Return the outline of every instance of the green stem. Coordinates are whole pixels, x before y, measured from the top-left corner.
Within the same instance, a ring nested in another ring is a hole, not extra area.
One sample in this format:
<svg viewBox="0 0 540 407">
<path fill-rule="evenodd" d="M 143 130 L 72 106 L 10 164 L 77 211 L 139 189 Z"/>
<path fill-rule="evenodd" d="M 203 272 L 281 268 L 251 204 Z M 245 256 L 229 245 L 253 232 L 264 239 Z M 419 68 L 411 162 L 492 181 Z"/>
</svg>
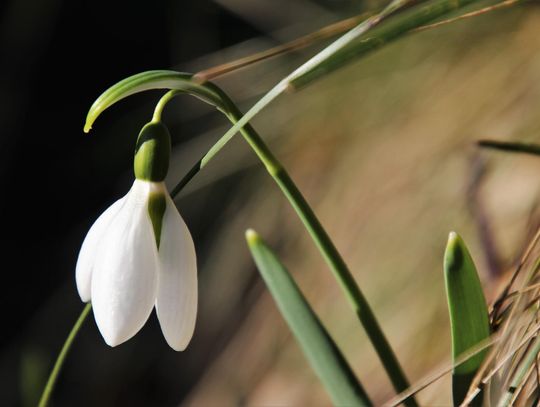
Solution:
<svg viewBox="0 0 540 407">
<path fill-rule="evenodd" d="M 165 107 L 170 100 L 176 96 L 176 92 L 167 92 L 158 102 L 154 110 L 153 119 L 152 117 L 152 122 L 160 122 L 163 111 Z"/>
<path fill-rule="evenodd" d="M 413 0 L 393 0 L 379 13 L 370 17 L 343 35 L 299 67 L 279 82 L 250 108 L 246 113 L 237 117 L 233 125 L 207 153 L 200 163 L 200 169 L 237 133 L 241 131 L 254 117 L 279 96 L 289 89 L 294 81 L 327 61 L 336 53 L 343 49 L 359 37 L 377 25 L 393 13 L 411 2 Z"/>
<path fill-rule="evenodd" d="M 265 166 L 268 172 L 276 182 L 300 218 L 337 280 L 367 333 L 396 391 L 400 393 L 409 387 L 408 381 L 372 310 L 345 262 L 308 203 L 283 166 L 251 125 L 247 124 L 240 131 L 245 139 Z M 243 115 L 227 95 L 216 86 L 212 85 L 214 93 L 219 94 L 224 108 L 224 113 L 233 124 L 238 122 Z M 173 198 L 179 191 L 214 155 L 219 149 L 211 151 L 193 167 L 173 190 L 171 194 Z M 170 100 L 172 95 L 182 93 L 174 90 L 167 93 L 164 97 Z M 417 406 L 416 402 L 411 398 L 404 403 L 409 406 Z"/>
<path fill-rule="evenodd" d="M 57 379 L 67 355 L 78 333 L 89 313 L 91 309 L 91 305 L 89 302 L 84 308 L 78 319 L 72 329 L 65 342 L 50 374 L 47 382 L 39 402 L 39 407 L 46 407 L 49 403 L 50 397 L 55 386 Z"/>
<path fill-rule="evenodd" d="M 288 90 L 294 90 L 307 85 L 327 74 L 389 43 L 442 16 L 480 0 L 437 0 L 413 7 L 392 19 L 386 24 L 378 25 L 394 12 L 409 4 L 412 0 L 394 0 L 379 13 L 370 17 L 343 35 L 284 78 L 250 108 L 222 137 L 211 149 L 207 154 L 210 158 L 250 121 L 276 98 Z M 204 167 L 206 156 L 200 164 Z"/>
</svg>

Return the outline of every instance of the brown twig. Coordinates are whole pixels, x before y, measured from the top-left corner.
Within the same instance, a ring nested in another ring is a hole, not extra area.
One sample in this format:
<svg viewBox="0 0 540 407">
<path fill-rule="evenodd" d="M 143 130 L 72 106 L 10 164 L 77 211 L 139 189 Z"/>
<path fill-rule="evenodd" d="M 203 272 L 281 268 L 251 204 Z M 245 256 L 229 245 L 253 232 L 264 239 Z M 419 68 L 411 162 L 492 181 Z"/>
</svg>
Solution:
<svg viewBox="0 0 540 407">
<path fill-rule="evenodd" d="M 530 242 L 522 256 L 517 267 L 512 276 L 508 284 L 500 295 L 494 303 L 492 311 L 492 319 L 495 320 L 501 305 L 506 298 L 518 275 L 531 253 L 540 238 L 540 228 L 538 228 L 533 238 Z"/>
<path fill-rule="evenodd" d="M 320 41 L 334 37 L 351 29 L 372 15 L 374 13 L 365 13 L 334 23 L 314 32 L 289 42 L 255 54 L 199 71 L 194 76 L 194 80 L 199 83 L 203 83 L 228 74 L 238 70 L 280 55 L 290 52 L 299 50 Z M 415 28 L 410 31 L 412 33 L 439 27 L 460 20 L 475 17 L 499 9 L 509 7 L 524 0 L 506 0 L 500 3 L 464 14 L 460 16 Z"/>
<path fill-rule="evenodd" d="M 411 30 L 411 32 L 418 32 L 438 27 L 455 22 L 460 20 L 474 17 L 493 11 L 503 8 L 509 7 L 523 0 L 507 0 L 492 6 L 485 7 L 481 9 L 477 10 L 452 18 L 441 21 L 431 24 L 422 26 L 415 29 Z"/>
<path fill-rule="evenodd" d="M 290 52 L 302 49 L 316 42 L 331 38 L 344 32 L 351 29 L 370 16 L 373 13 L 363 13 L 363 14 L 346 19 L 327 26 L 319 30 L 289 42 L 258 53 L 223 64 L 200 71 L 195 74 L 194 78 L 197 82 L 202 83 L 227 74 L 237 70 L 265 60 L 271 58 Z"/>
<path fill-rule="evenodd" d="M 492 321 L 496 321 L 498 318 L 500 308 L 506 299 L 508 294 L 516 279 L 540 238 L 540 227 L 534 237 L 530 242 L 525 251 L 522 255 L 518 265 L 509 282 L 492 307 L 491 316 Z M 492 350 L 488 355 L 477 372 L 471 384 L 471 390 L 464 402 L 469 402 L 474 398 L 473 391 L 482 383 L 486 383 L 492 375 L 494 371 L 498 370 L 505 362 L 499 364 L 497 369 L 492 369 L 491 373 L 484 377 L 486 371 L 495 357 L 495 352 Z M 503 328 L 499 331 L 501 335 L 501 343 L 505 343 L 508 336 L 508 328 L 512 319 L 513 315 L 516 311 L 519 305 L 521 297 L 521 293 L 519 293 L 516 300 L 511 304 L 509 317 L 507 317 Z M 524 284 L 528 284 L 527 280 Z M 508 355 L 512 355 L 511 351 Z M 524 340 L 522 344 L 526 343 Z"/>
</svg>

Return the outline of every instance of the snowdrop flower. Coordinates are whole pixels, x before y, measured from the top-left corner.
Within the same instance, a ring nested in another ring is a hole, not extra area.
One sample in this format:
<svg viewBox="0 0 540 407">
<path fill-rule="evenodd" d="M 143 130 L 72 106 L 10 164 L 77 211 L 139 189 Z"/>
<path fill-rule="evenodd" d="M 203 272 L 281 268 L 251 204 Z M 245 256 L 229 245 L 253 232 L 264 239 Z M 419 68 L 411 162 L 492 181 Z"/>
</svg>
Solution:
<svg viewBox="0 0 540 407">
<path fill-rule="evenodd" d="M 168 170 L 170 150 L 170 138 L 167 128 L 160 122 L 151 122 L 143 128 L 138 138 L 134 162 L 135 180 L 129 192 L 111 206 L 98 218 L 89 231 L 80 250 L 76 268 L 76 281 L 79 294 L 84 303 L 91 300 L 97 325 L 108 346 L 116 346 L 131 338 L 142 328 L 155 306 L 162 331 L 168 344 L 175 350 L 185 350 L 193 334 L 197 309 L 197 279 L 196 258 L 193 241 L 188 229 L 166 189 L 163 181 Z"/>
</svg>

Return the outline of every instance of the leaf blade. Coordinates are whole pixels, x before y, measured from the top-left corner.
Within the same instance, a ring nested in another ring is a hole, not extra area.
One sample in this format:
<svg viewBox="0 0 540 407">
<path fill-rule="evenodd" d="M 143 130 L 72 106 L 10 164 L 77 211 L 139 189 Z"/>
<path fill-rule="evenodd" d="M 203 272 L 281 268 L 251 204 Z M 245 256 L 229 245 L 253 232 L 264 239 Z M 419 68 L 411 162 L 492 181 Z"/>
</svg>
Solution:
<svg viewBox="0 0 540 407">
<path fill-rule="evenodd" d="M 305 87 L 326 75 L 343 67 L 389 44 L 394 41 L 405 37 L 413 30 L 431 22 L 444 15 L 474 3 L 479 0 L 431 0 L 414 6 L 380 25 L 369 32 L 362 35 L 346 46 L 336 52 L 329 58 L 292 79 L 289 88 L 296 90 Z"/>
<path fill-rule="evenodd" d="M 219 108 L 223 106 L 221 96 L 209 85 L 202 85 L 193 80 L 193 75 L 191 74 L 167 70 L 151 70 L 130 76 L 111 86 L 96 99 L 88 111 L 84 128 L 84 132 L 88 133 L 96 119 L 108 108 L 119 101 L 131 95 L 148 90 L 159 89 L 173 89 L 191 94 L 206 102 L 211 104 Z"/>
<path fill-rule="evenodd" d="M 488 338 L 490 334 L 489 316 L 485 298 L 474 262 L 464 242 L 457 233 L 451 231 L 444 256 L 444 268 L 446 291 L 450 317 L 452 341 L 452 355 L 454 362 L 464 353 L 482 341 Z M 454 369 L 452 380 L 452 388 L 454 405 L 459 405 L 465 397 L 476 372 L 479 368 L 488 350 L 474 356 Z M 475 403 L 481 404 L 481 397 L 475 397 Z"/>
<path fill-rule="evenodd" d="M 289 273 L 274 254 L 254 231 L 248 229 L 246 236 L 249 248 L 259 270 L 282 315 L 299 343 L 306 357 L 328 392 L 335 405 L 343 405 L 366 406 L 372 404 L 361 384 L 357 379 L 345 358 L 318 318 L 313 311 Z"/>
</svg>

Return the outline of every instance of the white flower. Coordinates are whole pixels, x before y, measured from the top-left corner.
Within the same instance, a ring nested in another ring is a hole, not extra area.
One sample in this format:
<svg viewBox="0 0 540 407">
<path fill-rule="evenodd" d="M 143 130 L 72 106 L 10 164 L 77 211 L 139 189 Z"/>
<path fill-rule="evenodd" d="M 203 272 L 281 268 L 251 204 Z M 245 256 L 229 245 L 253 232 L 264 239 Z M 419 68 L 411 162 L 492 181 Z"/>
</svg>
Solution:
<svg viewBox="0 0 540 407">
<path fill-rule="evenodd" d="M 135 335 L 145 323 L 155 305 L 158 318 L 167 343 L 175 350 L 185 350 L 194 332 L 197 308 L 197 274 L 195 249 L 190 233 L 163 183 L 136 179 L 130 191 L 106 210 L 91 227 L 82 245 L 76 267 L 76 281 L 79 294 L 84 302 L 92 301 L 96 323 L 107 344 L 114 346 L 121 344 Z"/>
</svg>

